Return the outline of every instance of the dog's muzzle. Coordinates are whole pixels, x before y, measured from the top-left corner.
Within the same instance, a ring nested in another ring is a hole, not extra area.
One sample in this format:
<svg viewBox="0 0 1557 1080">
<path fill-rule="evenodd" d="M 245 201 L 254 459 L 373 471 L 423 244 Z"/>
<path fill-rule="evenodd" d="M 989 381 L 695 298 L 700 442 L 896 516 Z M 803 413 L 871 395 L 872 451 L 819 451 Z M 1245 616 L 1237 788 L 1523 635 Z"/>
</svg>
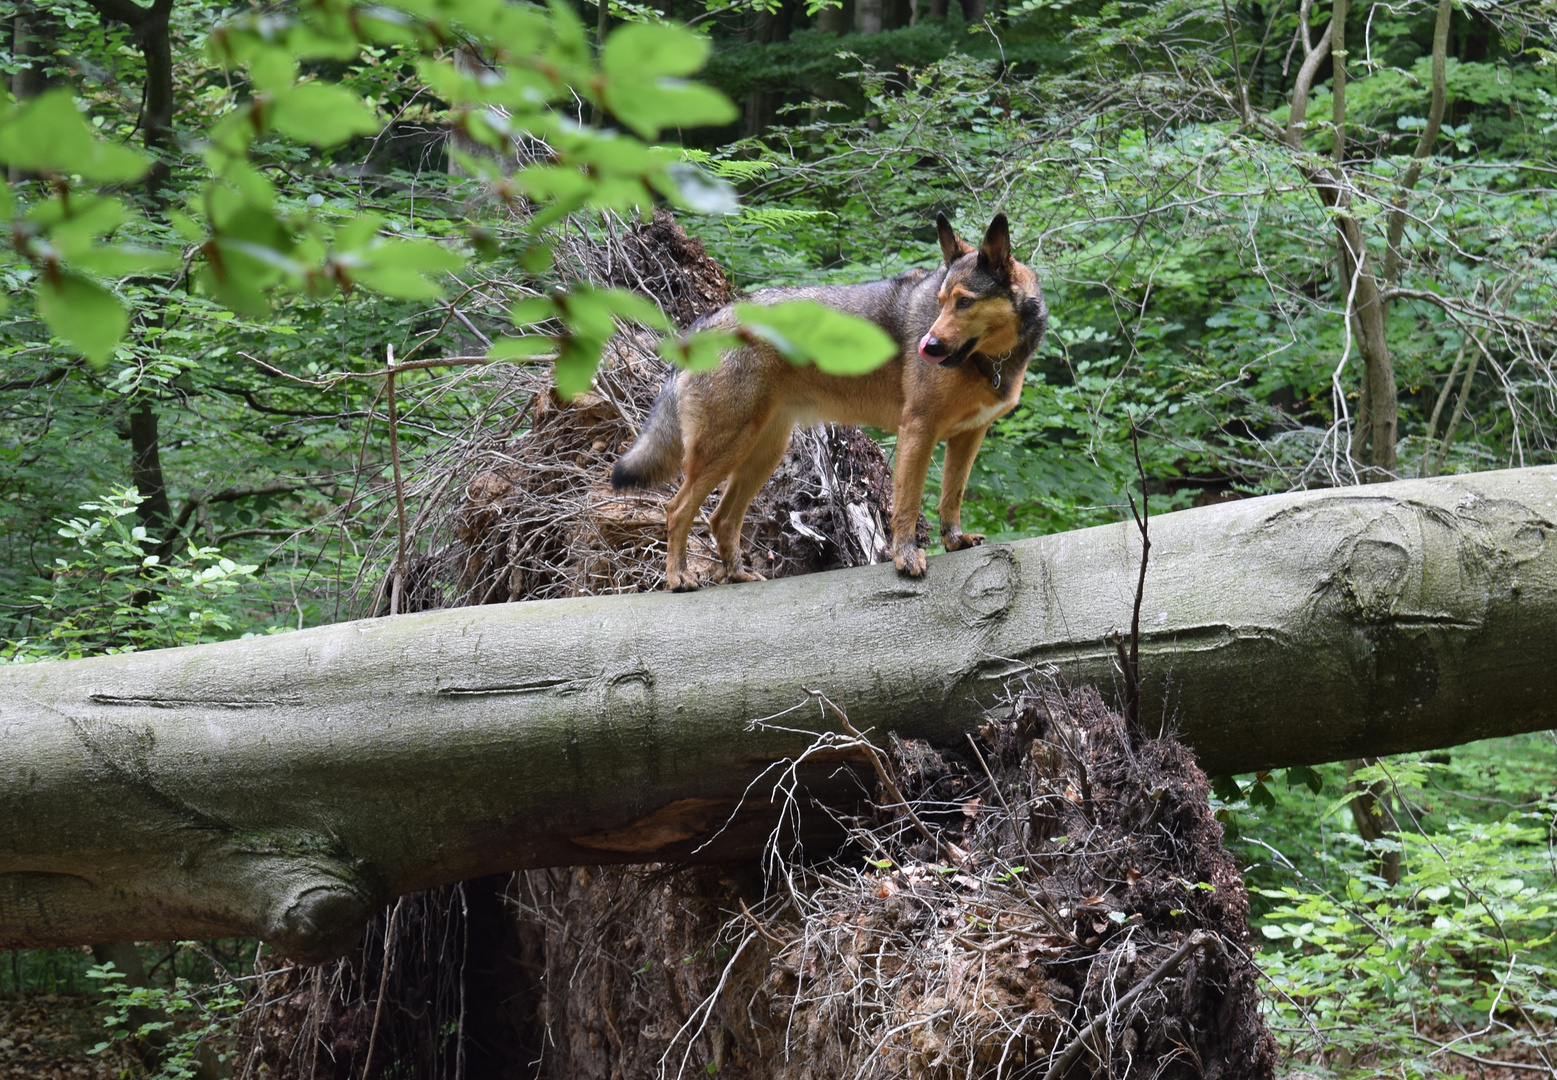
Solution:
<svg viewBox="0 0 1557 1080">
<path fill-rule="evenodd" d="M 956 367 L 963 363 L 972 353 L 978 338 L 970 338 L 955 350 L 951 350 L 944 341 L 928 333 L 921 340 L 918 347 L 919 356 L 926 362 L 946 367 Z"/>
</svg>

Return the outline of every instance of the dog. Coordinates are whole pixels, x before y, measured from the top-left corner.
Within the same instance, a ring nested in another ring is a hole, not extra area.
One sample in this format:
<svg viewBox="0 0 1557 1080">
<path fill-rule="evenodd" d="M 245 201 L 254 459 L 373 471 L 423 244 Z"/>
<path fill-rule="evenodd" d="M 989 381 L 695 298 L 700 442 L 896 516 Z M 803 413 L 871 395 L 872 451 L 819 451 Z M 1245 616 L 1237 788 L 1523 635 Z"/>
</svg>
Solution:
<svg viewBox="0 0 1557 1080">
<path fill-rule="evenodd" d="M 862 376 L 840 376 L 790 364 L 771 346 L 749 334 L 713 370 L 675 372 L 659 392 L 640 438 L 618 461 L 611 477 L 615 489 L 653 486 L 682 472 L 685 480 L 667 505 L 667 587 L 678 592 L 696 589 L 700 583 L 687 567 L 686 543 L 695 515 L 713 489 L 724 482 L 723 495 L 709 522 L 721 558 L 715 581 L 763 581 L 742 559 L 741 528 L 747 507 L 785 455 L 795 425 L 826 421 L 870 425 L 897 433 L 890 554 L 899 573 L 918 578 L 928 569 L 925 551 L 916 544 L 916 526 L 934 446 L 947 441 L 939 511 L 941 538 L 948 551 L 979 545 L 985 537 L 961 531 L 961 504 L 971 466 L 990 425 L 1018 405 L 1026 369 L 1045 332 L 1048 312 L 1035 274 L 1013 257 L 1007 217 L 996 214 L 978 249 L 959 238 L 943 213 L 935 221 L 944 264 L 934 271 L 916 269 L 884 281 L 833 287 L 774 288 L 758 291 L 747 302 L 760 305 L 808 299 L 875 322 L 897 342 L 900 352 L 884 365 Z M 739 321 L 732 304 L 699 320 L 691 329 L 736 331 Z"/>
</svg>

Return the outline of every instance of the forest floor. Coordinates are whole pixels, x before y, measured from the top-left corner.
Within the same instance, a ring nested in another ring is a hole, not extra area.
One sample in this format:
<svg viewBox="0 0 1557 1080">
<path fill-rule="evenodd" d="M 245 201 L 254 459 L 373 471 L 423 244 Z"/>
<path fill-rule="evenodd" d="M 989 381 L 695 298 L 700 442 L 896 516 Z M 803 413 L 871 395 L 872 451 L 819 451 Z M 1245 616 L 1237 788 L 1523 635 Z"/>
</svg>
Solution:
<svg viewBox="0 0 1557 1080">
<path fill-rule="evenodd" d="M 96 995 L 86 993 L 0 994 L 0 1080 L 116 1080 L 143 1075 L 138 1061 L 122 1044 L 97 1055 L 91 1049 L 103 1040 L 102 1007 Z M 1524 1080 L 1545 1070 L 1535 1055 L 1510 1054 L 1502 1067 L 1483 1062 L 1449 1059 L 1450 1070 L 1476 1080 Z M 1333 1073 L 1316 1073 L 1288 1063 L 1286 1072 L 1278 1065 L 1278 1076 L 1294 1080 Z M 1435 1033 L 1443 1042 L 1452 1037 L 1452 1032 Z M 1384 1063 L 1376 1062 L 1374 1068 L 1387 1069 Z"/>
<path fill-rule="evenodd" d="M 137 1075 L 138 1063 L 122 1044 L 95 1055 L 89 1051 L 105 1039 L 103 1015 L 97 994 L 42 994 L 0 995 L 0 1080 L 54 1080 L 86 1078 L 106 1080 Z"/>
</svg>

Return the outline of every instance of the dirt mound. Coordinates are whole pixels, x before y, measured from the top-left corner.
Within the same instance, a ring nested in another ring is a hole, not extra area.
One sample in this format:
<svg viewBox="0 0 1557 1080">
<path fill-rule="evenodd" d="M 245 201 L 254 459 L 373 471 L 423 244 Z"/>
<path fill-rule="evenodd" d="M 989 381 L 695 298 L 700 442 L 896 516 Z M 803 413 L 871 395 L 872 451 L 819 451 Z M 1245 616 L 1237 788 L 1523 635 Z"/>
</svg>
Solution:
<svg viewBox="0 0 1557 1080">
<path fill-rule="evenodd" d="M 701 242 L 689 236 L 669 212 L 657 208 L 650 223 L 639 225 L 625 235 L 613 258 L 602 260 L 603 276 L 610 284 L 640 292 L 654 298 L 663 310 L 685 328 L 702 315 L 718 309 L 736 298 L 737 292 L 720 267 L 706 252 Z"/>
</svg>

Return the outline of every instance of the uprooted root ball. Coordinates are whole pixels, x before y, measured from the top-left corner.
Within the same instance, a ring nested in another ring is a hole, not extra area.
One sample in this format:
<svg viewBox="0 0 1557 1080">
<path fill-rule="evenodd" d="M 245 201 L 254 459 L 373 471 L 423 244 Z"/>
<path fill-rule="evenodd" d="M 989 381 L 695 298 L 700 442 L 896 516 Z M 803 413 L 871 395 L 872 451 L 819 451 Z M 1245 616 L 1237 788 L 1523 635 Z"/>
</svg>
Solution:
<svg viewBox="0 0 1557 1080">
<path fill-rule="evenodd" d="M 939 750 L 917 742 L 892 747 L 890 769 L 914 813 L 886 804 L 857 828 L 849 854 L 821 864 L 786 866 L 765 884 L 742 872 L 662 869 L 524 874 L 510 892 L 527 952 L 541 972 L 528 988 L 538 999 L 533 1039 L 540 1077 L 690 1076 L 714 1068 L 719 1076 L 803 1080 L 846 1077 L 1205 1077 L 1250 1080 L 1271 1076 L 1275 1047 L 1257 1012 L 1256 974 L 1248 948 L 1246 893 L 1208 806 L 1206 782 L 1186 749 L 1171 739 L 1148 740 L 1132 752 L 1120 721 L 1091 690 L 1068 694 L 1052 690 L 1018 696 L 1008 717 L 990 722 L 983 745 Z"/>
</svg>

